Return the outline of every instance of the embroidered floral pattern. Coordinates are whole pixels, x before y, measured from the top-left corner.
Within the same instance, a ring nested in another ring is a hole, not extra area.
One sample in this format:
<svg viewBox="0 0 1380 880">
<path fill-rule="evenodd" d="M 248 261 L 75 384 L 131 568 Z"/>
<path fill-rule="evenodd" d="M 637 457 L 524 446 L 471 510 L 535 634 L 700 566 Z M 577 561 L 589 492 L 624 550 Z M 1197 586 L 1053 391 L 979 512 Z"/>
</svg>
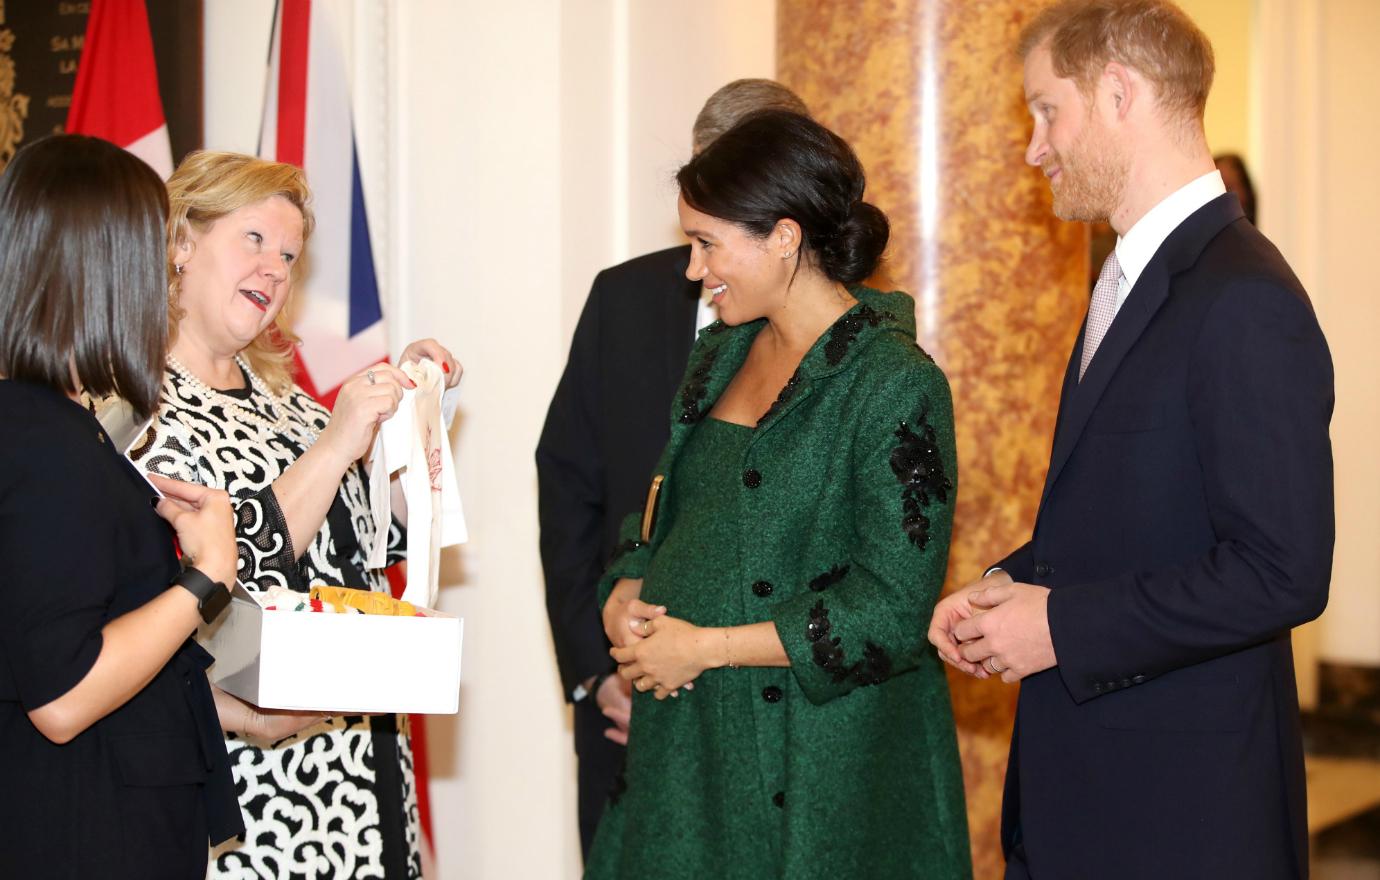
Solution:
<svg viewBox="0 0 1380 880">
<path fill-rule="evenodd" d="M 841 565 L 835 565 L 810 581 L 809 587 L 812 591 L 820 592 L 840 582 L 848 573 L 851 567 L 845 563 Z"/>
<path fill-rule="evenodd" d="M 643 546 L 642 542 L 632 539 L 628 539 L 623 541 L 615 547 L 609 562 L 611 564 L 619 560 Z"/>
<path fill-rule="evenodd" d="M 948 500 L 948 492 L 953 486 L 952 481 L 945 475 L 934 431 L 921 415 L 918 421 L 919 435 L 904 420 L 895 433 L 899 441 L 890 458 L 891 469 L 903 486 L 902 494 L 903 506 L 902 527 L 912 544 L 923 551 L 928 542 L 930 521 L 922 511 L 935 499 L 942 503 Z"/>
<path fill-rule="evenodd" d="M 892 666 L 889 656 L 884 649 L 869 641 L 865 643 L 863 660 L 854 668 L 853 676 L 861 685 L 880 684 L 891 676 Z"/>
<path fill-rule="evenodd" d="M 862 305 L 857 310 L 847 313 L 830 328 L 830 339 L 826 342 L 824 351 L 827 362 L 832 366 L 838 365 L 846 355 L 849 348 L 856 339 L 864 326 L 877 327 L 883 320 L 896 321 L 895 317 L 888 312 L 879 312 L 866 305 Z"/>
<path fill-rule="evenodd" d="M 793 397 L 797 391 L 802 378 L 800 370 L 798 367 L 788 380 L 774 401 L 758 422 L 759 427 L 773 418 Z"/>
<path fill-rule="evenodd" d="M 718 348 L 712 348 L 704 353 L 695 367 L 686 379 L 681 390 L 681 413 L 678 421 L 683 424 L 691 424 L 700 420 L 704 414 L 700 407 L 701 402 L 707 395 L 707 381 L 718 353 Z"/>
<path fill-rule="evenodd" d="M 819 600 L 811 609 L 807 626 L 807 637 L 812 643 L 812 654 L 815 663 L 830 673 L 836 683 L 841 681 L 847 677 L 844 653 L 841 647 L 839 637 L 829 638 L 832 627 L 828 617 L 828 609 L 824 607 L 823 600 Z"/>
<path fill-rule="evenodd" d="M 833 682 L 839 684 L 851 678 L 861 686 L 880 684 L 891 676 L 892 664 L 885 650 L 870 641 L 865 642 L 863 659 L 853 664 L 848 664 L 838 636 L 830 637 L 832 628 L 828 610 L 821 599 L 810 609 L 810 619 L 807 625 L 807 638 L 812 642 L 812 653 L 814 662 L 829 673 Z"/>
</svg>

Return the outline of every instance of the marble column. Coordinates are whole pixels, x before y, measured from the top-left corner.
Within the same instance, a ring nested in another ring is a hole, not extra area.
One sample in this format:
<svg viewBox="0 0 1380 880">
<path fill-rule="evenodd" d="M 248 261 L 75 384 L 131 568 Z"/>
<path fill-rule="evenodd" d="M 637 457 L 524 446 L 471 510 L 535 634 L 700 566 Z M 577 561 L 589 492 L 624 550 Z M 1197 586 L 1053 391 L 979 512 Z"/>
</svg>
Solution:
<svg viewBox="0 0 1380 880">
<path fill-rule="evenodd" d="M 916 296 L 920 343 L 943 367 L 954 391 L 959 450 L 959 491 L 947 589 L 963 585 L 1029 536 L 1045 474 L 1063 370 L 1088 302 L 1088 241 L 1086 227 L 1054 219 L 1043 176 L 1022 162 L 1030 128 L 1015 45 L 1020 28 L 1038 6 L 1025 0 L 777 0 L 778 78 L 800 94 L 817 118 L 849 140 L 868 171 L 867 198 L 888 213 L 893 234 L 879 282 Z M 964 767 L 976 877 L 1000 878 L 999 809 L 1016 689 L 995 681 L 980 682 L 953 674 L 951 681 Z"/>
</svg>

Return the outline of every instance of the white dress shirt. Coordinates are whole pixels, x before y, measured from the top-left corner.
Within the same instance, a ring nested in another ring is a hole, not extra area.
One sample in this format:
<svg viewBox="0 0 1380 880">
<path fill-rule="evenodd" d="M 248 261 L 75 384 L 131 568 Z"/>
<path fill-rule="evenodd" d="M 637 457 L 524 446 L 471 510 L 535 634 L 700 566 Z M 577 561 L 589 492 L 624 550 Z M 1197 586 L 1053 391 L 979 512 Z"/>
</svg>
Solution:
<svg viewBox="0 0 1380 880">
<path fill-rule="evenodd" d="M 1142 272 L 1166 238 L 1186 219 L 1204 205 L 1226 192 L 1220 172 L 1215 169 L 1186 184 L 1165 198 L 1144 215 L 1125 235 L 1119 237 L 1115 249 L 1123 274 L 1118 290 L 1114 313 L 1118 313 Z"/>
</svg>

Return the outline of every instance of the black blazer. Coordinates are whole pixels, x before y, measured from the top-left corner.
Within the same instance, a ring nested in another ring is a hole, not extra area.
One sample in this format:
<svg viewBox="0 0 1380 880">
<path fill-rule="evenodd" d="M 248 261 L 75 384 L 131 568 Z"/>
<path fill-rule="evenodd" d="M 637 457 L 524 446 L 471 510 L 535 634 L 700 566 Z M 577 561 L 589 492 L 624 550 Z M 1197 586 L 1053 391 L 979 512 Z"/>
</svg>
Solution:
<svg viewBox="0 0 1380 880">
<path fill-rule="evenodd" d="M 1308 869 L 1303 762 L 1289 629 L 1319 615 L 1326 604 L 1334 537 L 1332 464 L 1328 426 L 1334 401 L 1330 355 L 1304 289 L 1276 249 L 1245 219 L 1235 197 L 1224 194 L 1192 214 L 1167 238 L 1141 275 L 1080 383 L 1081 333 L 1066 374 L 1048 474 L 1032 539 L 1000 564 L 1017 580 L 1051 587 L 1047 614 L 1058 665 L 1023 681 L 1007 777 L 1003 822 L 1004 849 L 1020 846 L 1034 878 L 1306 878 Z"/>
<path fill-rule="evenodd" d="M 151 508 L 152 491 L 118 452 L 90 413 L 52 389 L 9 379 L 0 385 L 0 632 L 0 877 L 181 879 L 205 875 L 208 842 L 215 844 L 244 831 L 231 772 L 206 673 L 212 657 L 189 638 L 141 691 L 62 746 L 48 741 L 26 715 L 65 693 L 86 677 L 102 649 L 101 627 L 164 593 L 179 568 L 168 526 Z"/>
<path fill-rule="evenodd" d="M 540 548 L 546 583 L 546 602 L 566 699 L 580 681 L 613 668 L 594 590 L 617 542 L 620 519 L 643 506 L 652 469 L 669 436 L 669 410 L 693 343 L 700 284 L 685 279 L 691 249 L 687 245 L 645 255 L 598 273 L 575 332 L 569 359 L 552 401 L 536 452 L 539 490 Z"/>
</svg>

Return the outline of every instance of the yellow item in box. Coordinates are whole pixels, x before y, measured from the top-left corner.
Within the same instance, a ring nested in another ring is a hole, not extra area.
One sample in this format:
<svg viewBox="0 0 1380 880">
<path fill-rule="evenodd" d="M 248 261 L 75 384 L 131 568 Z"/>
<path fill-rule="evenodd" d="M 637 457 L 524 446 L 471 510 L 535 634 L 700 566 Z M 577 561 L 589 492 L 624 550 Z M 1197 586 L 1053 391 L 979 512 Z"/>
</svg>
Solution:
<svg viewBox="0 0 1380 880">
<path fill-rule="evenodd" d="M 315 586 L 310 589 L 310 598 L 331 605 L 338 614 L 354 609 L 365 614 L 388 616 L 417 616 L 417 609 L 413 604 L 393 598 L 385 593 L 362 590 L 339 586 Z"/>
</svg>

